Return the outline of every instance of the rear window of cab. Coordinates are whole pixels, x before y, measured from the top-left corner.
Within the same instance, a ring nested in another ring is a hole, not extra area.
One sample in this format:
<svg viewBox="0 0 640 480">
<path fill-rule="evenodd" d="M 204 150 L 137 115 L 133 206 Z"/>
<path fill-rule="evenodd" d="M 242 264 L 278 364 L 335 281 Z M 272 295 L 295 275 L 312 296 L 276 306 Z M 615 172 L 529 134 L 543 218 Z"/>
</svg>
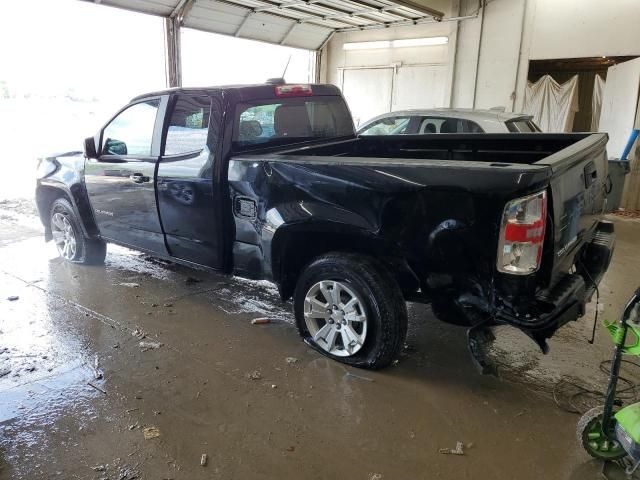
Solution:
<svg viewBox="0 0 640 480">
<path fill-rule="evenodd" d="M 318 139 L 350 136 L 354 135 L 353 123 L 349 112 L 342 98 L 335 96 L 311 96 L 307 97 L 293 97 L 237 104 L 232 141 L 235 149 L 256 146 L 264 146 L 298 142 Z"/>
</svg>

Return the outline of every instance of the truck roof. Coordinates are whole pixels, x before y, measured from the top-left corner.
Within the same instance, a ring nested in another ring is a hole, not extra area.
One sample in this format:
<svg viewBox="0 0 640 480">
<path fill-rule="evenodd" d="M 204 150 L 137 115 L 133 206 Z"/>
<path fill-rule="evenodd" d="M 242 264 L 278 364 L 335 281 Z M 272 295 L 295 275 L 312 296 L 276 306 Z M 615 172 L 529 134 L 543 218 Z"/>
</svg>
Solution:
<svg viewBox="0 0 640 480">
<path fill-rule="evenodd" d="M 141 100 L 146 98 L 179 93 L 187 94 L 206 95 L 216 92 L 226 91 L 227 92 L 233 92 L 237 95 L 239 100 L 243 100 L 269 98 L 277 98 L 275 91 L 275 87 L 281 85 L 293 85 L 288 83 L 282 84 L 264 83 L 262 84 L 243 84 L 202 87 L 175 87 L 147 93 L 139 95 L 133 98 L 131 102 Z M 330 84 L 304 84 L 312 86 L 313 95 L 340 95 L 340 91 L 337 86 Z"/>
</svg>

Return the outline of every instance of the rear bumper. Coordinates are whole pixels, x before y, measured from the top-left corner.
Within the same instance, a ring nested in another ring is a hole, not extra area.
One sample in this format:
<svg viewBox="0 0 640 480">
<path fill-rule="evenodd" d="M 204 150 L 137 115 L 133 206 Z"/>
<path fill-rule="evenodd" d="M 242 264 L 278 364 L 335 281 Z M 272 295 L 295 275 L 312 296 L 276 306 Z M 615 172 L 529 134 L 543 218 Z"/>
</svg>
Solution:
<svg viewBox="0 0 640 480">
<path fill-rule="evenodd" d="M 561 278 L 551 290 L 538 294 L 525 313 L 517 312 L 502 308 L 496 312 L 495 320 L 499 323 L 509 324 L 520 329 L 532 338 L 545 353 L 548 349 L 546 339 L 550 338 L 558 328 L 583 316 L 585 312 L 585 307 L 590 301 L 610 263 L 615 244 L 615 236 L 612 223 L 607 222 L 600 222 L 595 231 L 592 240 L 584 246 L 576 258 L 576 273 L 568 273 Z"/>
</svg>

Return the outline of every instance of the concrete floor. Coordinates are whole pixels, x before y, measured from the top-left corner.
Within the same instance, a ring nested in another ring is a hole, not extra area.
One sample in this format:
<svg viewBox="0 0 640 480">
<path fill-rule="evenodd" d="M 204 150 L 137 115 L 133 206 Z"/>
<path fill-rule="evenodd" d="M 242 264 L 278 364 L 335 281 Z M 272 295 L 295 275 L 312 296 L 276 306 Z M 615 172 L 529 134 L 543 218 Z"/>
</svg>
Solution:
<svg viewBox="0 0 640 480">
<path fill-rule="evenodd" d="M 605 380 L 597 366 L 612 350 L 601 329 L 595 345 L 588 345 L 594 303 L 585 319 L 565 327 L 551 342 L 551 354 L 542 356 L 529 341 L 510 329 L 498 329 L 494 356 L 502 366 L 500 379 L 477 375 L 467 355 L 464 329 L 439 323 L 426 306 L 410 305 L 410 330 L 406 349 L 397 365 L 380 372 L 359 371 L 327 360 L 303 344 L 292 325 L 291 305 L 279 303 L 274 286 L 195 271 L 156 261 L 129 250 L 110 246 L 106 267 L 81 267 L 60 262 L 52 245 L 43 243 L 41 230 L 26 208 L 0 207 L 0 479 L 195 479 L 346 478 L 367 480 L 394 479 L 596 479 L 602 467 L 577 448 L 574 431 L 578 417 L 555 406 L 550 393 L 557 381 L 565 376 L 602 388 Z M 601 286 L 602 317 L 614 318 L 638 282 L 640 221 L 616 221 L 618 242 L 613 264 Z M 465 443 L 465 456 L 438 454 L 440 447 L 454 448 L 458 440 Z M 275 319 L 268 325 L 251 325 L 256 316 Z M 143 342 L 159 342 L 159 348 L 145 348 Z M 200 466 L 202 453 L 208 456 L 207 466 Z M 96 380 L 96 365 L 104 378 Z M 159 435 L 145 440 L 145 432 Z"/>
</svg>

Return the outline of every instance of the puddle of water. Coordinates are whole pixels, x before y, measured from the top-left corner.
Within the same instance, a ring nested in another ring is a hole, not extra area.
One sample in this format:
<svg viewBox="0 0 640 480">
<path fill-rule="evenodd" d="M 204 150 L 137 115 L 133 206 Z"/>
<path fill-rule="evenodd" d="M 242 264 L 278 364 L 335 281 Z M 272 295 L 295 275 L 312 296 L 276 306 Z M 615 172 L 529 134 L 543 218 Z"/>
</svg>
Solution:
<svg viewBox="0 0 640 480">
<path fill-rule="evenodd" d="M 41 411 L 62 410 L 78 402 L 79 396 L 91 398 L 100 395 L 99 391 L 93 389 L 86 384 L 93 379 L 93 371 L 82 362 L 76 361 L 53 370 L 35 381 L 31 381 L 6 388 L 0 386 L 0 425 L 5 424 L 12 420 L 30 425 L 34 416 L 39 416 Z M 74 391 L 73 395 L 68 395 L 72 389 Z"/>
</svg>

